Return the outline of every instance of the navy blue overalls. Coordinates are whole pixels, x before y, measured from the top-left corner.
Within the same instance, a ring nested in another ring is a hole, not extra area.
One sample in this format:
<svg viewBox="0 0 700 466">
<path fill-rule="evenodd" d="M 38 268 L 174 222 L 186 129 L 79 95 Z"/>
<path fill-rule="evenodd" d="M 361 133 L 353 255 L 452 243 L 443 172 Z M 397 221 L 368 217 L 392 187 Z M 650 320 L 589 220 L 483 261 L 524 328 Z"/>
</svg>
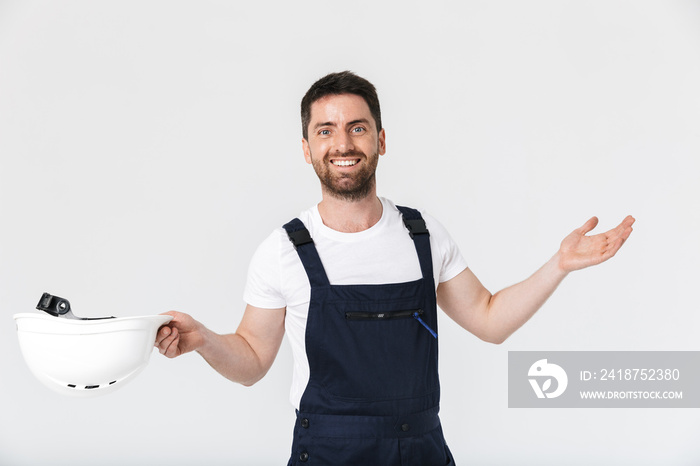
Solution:
<svg viewBox="0 0 700 466">
<path fill-rule="evenodd" d="M 406 283 L 367 285 L 331 285 L 308 230 L 298 218 L 283 226 L 296 249 L 310 281 L 311 291 L 305 339 L 306 351 L 310 368 L 310 379 L 301 399 L 295 426 L 291 457 L 287 465 L 439 466 L 455 464 L 444 440 L 439 417 L 438 343 L 433 329 L 437 329 L 437 309 L 429 235 L 420 213 L 413 209 L 398 206 L 418 254 L 423 278 Z"/>
</svg>

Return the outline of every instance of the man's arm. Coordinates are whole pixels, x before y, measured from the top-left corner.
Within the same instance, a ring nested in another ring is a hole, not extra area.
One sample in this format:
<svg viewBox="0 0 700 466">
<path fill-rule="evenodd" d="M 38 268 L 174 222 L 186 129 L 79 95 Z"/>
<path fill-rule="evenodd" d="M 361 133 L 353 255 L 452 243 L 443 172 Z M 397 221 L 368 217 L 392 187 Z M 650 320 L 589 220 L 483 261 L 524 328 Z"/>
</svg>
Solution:
<svg viewBox="0 0 700 466">
<path fill-rule="evenodd" d="M 175 317 L 170 323 L 160 329 L 156 337 L 155 345 L 161 353 L 168 357 L 173 358 L 188 352 L 197 351 L 216 370 L 224 377 L 247 386 L 253 385 L 265 375 L 271 366 L 278 352 L 284 333 L 284 325 L 285 309 L 263 309 L 248 305 L 236 333 L 223 335 L 213 332 L 187 314 L 174 311 L 164 313 Z"/>
<path fill-rule="evenodd" d="M 494 343 L 501 343 L 516 330 L 522 326 L 544 303 L 569 272 L 598 264 L 613 257 L 631 233 L 634 219 L 629 215 L 615 228 L 607 232 L 591 236 L 586 236 L 599 222 L 595 216 L 569 235 L 562 241 L 559 251 L 543 266 L 531 276 L 525 280 L 502 290 L 492 295 L 468 268 L 452 279 L 440 284 L 437 291 L 438 303 L 442 310 L 461 326 L 483 340 Z"/>
</svg>

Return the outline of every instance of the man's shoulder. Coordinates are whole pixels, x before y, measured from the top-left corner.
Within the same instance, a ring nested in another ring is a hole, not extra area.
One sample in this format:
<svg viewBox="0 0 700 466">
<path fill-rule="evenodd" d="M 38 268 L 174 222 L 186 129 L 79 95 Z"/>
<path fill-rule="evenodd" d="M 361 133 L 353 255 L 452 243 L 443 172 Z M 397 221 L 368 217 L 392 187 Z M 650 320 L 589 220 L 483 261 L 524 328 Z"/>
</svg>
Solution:
<svg viewBox="0 0 700 466">
<path fill-rule="evenodd" d="M 279 227 L 274 231 L 278 233 L 284 232 L 284 225 L 291 222 L 296 219 L 299 219 L 307 228 L 314 222 L 317 215 L 318 208 L 316 204 L 312 206 L 299 212 L 295 215 L 291 215 L 283 222 L 281 222 Z"/>
<path fill-rule="evenodd" d="M 289 223 L 297 219 L 301 221 L 308 230 L 312 231 L 317 220 L 318 214 L 317 205 L 314 205 L 294 215 L 291 215 L 285 220 L 280 221 L 278 227 L 274 228 L 270 234 L 263 240 L 259 247 L 268 251 L 274 250 L 278 253 L 282 252 L 287 249 L 287 245 L 291 246 L 288 235 L 284 227 Z"/>
<path fill-rule="evenodd" d="M 429 210 L 420 205 L 416 205 L 412 203 L 401 203 L 397 204 L 390 200 L 385 198 L 382 198 L 385 203 L 385 206 L 389 206 L 397 212 L 401 212 L 399 207 L 407 208 L 419 212 L 421 216 L 426 222 L 426 224 L 432 224 L 437 226 L 438 228 L 443 229 L 442 225 L 440 223 L 429 211 Z"/>
</svg>

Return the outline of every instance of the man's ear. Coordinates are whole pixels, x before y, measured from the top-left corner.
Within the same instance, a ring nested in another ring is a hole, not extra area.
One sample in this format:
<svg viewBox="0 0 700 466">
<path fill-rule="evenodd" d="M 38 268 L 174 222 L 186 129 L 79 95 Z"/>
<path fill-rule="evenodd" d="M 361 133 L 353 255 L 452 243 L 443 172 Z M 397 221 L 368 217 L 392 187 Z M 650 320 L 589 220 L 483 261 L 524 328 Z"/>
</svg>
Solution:
<svg viewBox="0 0 700 466">
<path fill-rule="evenodd" d="M 308 164 L 312 164 L 312 162 L 310 148 L 309 144 L 306 138 L 302 138 L 302 144 L 303 148 L 304 156 L 305 159 Z"/>
<path fill-rule="evenodd" d="M 378 138 L 378 154 L 383 156 L 386 152 L 386 140 L 385 131 L 383 127 L 382 129 L 379 133 Z"/>
</svg>

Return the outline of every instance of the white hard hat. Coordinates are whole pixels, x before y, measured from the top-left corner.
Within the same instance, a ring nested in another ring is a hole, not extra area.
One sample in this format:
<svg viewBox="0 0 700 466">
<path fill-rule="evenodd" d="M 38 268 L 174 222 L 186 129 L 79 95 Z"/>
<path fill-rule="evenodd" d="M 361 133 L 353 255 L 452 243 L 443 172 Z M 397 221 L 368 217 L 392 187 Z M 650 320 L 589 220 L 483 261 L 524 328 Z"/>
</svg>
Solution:
<svg viewBox="0 0 700 466">
<path fill-rule="evenodd" d="M 79 318 L 73 315 L 67 300 L 44 293 L 37 307 L 51 315 L 36 313 L 22 313 L 13 315 L 17 325 L 19 342 L 25 361 L 34 375 L 49 388 L 62 394 L 85 397 L 112 392 L 126 383 L 143 370 L 149 361 L 158 328 L 173 319 L 170 315 L 154 315 L 131 317 Z"/>
</svg>

